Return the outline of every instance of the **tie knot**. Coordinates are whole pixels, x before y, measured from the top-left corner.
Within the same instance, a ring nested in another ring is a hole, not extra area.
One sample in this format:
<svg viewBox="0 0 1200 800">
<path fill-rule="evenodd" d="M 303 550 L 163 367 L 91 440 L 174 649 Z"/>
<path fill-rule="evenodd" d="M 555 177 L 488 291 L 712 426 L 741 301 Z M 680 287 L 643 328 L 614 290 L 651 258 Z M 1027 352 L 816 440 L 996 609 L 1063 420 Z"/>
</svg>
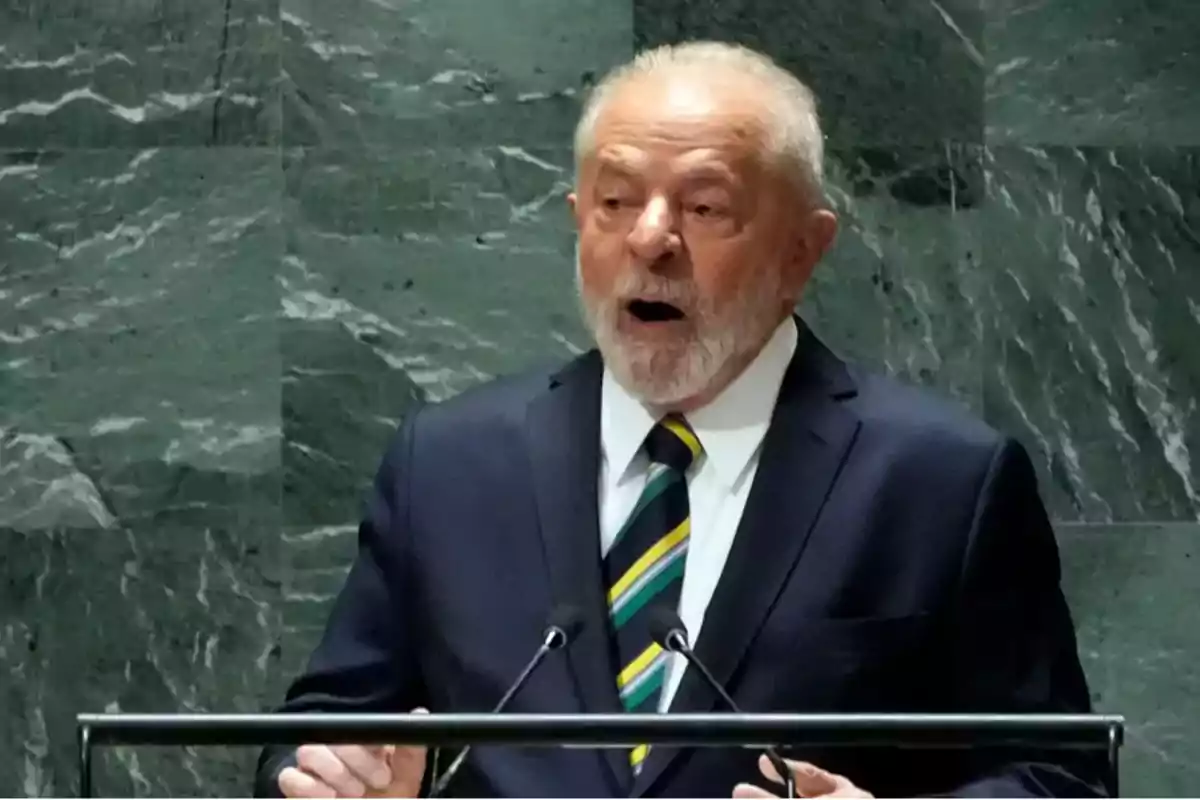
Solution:
<svg viewBox="0 0 1200 800">
<path fill-rule="evenodd" d="M 685 472 L 693 462 L 703 451 L 700 442 L 686 422 L 681 417 L 669 416 L 657 423 L 646 438 L 645 449 L 648 457 L 652 462 L 664 464 L 680 472 Z"/>
</svg>

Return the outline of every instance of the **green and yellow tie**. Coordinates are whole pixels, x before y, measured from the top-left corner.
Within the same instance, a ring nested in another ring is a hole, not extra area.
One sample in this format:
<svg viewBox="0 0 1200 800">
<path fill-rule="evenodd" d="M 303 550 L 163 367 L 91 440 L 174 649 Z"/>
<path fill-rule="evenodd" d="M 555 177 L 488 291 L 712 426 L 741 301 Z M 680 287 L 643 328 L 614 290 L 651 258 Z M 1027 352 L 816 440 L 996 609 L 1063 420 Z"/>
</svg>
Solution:
<svg viewBox="0 0 1200 800">
<path fill-rule="evenodd" d="M 690 533 L 687 470 L 702 450 L 699 440 L 681 418 L 670 416 L 654 426 L 643 447 L 651 464 L 647 483 L 631 515 L 618 534 L 604 561 L 610 615 L 619 669 L 617 684 L 623 705 L 629 712 L 648 713 L 656 711 L 664 684 L 668 654 L 652 639 L 646 613 L 657 604 L 678 608 Z M 631 751 L 630 761 L 636 775 L 649 749 L 642 744 Z"/>
</svg>

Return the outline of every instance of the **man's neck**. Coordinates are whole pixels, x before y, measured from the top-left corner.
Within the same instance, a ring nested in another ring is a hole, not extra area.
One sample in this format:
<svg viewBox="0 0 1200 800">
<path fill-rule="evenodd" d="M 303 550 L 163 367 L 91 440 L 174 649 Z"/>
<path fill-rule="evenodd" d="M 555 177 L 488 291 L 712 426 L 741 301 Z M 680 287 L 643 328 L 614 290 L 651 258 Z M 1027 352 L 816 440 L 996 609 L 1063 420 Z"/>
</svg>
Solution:
<svg viewBox="0 0 1200 800">
<path fill-rule="evenodd" d="M 776 320 L 765 332 L 754 346 L 733 357 L 727 362 L 703 391 L 693 396 L 655 409 L 661 414 L 674 413 L 686 415 L 708 405 L 718 398 L 756 359 L 773 336 L 778 327 L 790 314 Z"/>
</svg>

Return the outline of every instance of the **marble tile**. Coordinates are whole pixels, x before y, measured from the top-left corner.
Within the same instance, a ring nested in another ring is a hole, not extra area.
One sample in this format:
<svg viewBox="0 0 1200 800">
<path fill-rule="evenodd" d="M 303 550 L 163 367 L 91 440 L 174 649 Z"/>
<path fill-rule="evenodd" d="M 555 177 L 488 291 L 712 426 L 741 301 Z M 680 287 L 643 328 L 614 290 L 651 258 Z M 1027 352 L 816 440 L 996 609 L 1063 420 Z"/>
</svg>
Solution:
<svg viewBox="0 0 1200 800">
<path fill-rule="evenodd" d="M 424 151 L 381 149 L 358 151 L 312 149 L 287 152 L 287 252 L 280 275 L 286 320 L 282 338 L 285 378 L 283 382 L 285 518 L 292 525 L 336 525 L 357 521 L 366 489 L 400 420 L 412 405 L 446 398 L 485 380 L 540 364 L 561 362 L 590 344 L 576 313 L 572 264 L 573 242 L 565 200 L 570 160 L 568 149 L 491 148 Z"/>
<path fill-rule="evenodd" d="M 0 761 L 0 793 L 9 796 L 72 796 L 77 792 L 75 714 L 83 712 L 258 712 L 281 690 L 279 540 L 252 526 L 177 527 L 147 525 L 102 531 L 46 530 L 25 533 L 0 527 L 0 671 L 4 714 L 0 722 L 0 745 L 8 755 Z M 101 796 L 248 796 L 255 754 L 248 749 L 103 747 L 95 750 L 95 788 Z"/>
<path fill-rule="evenodd" d="M 189 3 L 95 3 L 88 0 L 23 0 L 0 7 L 0 148 L 80 148 L 271 144 L 278 141 L 280 120 L 279 87 L 280 68 L 278 0 L 199 0 Z"/>
<path fill-rule="evenodd" d="M 1062 520 L 1109 521 L 1190 521 L 1200 513 L 1200 478 L 1195 461 L 1200 448 L 1200 361 L 1195 356 L 1200 323 L 1200 150 L 1163 148 L 1005 148 L 989 149 L 985 165 L 989 201 L 984 223 L 986 293 L 981 301 L 987 323 L 981 357 L 985 367 L 985 407 L 988 420 L 1023 437 L 1037 460 L 1054 514 Z"/>
<path fill-rule="evenodd" d="M 279 508 L 280 374 L 276 272 L 282 248 L 278 211 L 282 185 L 277 156 L 266 151 L 230 149 L 0 153 L 0 262 L 0 383 L 6 387 L 0 395 L 0 524 L 19 529 L 106 528 L 147 517 L 191 526 L 254 516 L 270 518 Z"/>
<path fill-rule="evenodd" d="M 575 304 L 572 226 L 565 201 L 570 175 L 569 150 L 502 146 L 476 149 L 443 149 L 414 152 L 309 150 L 290 154 L 287 167 L 288 252 L 281 272 L 286 316 L 293 321 L 337 321 L 393 368 L 403 370 L 426 399 L 437 402 L 483 380 L 538 365 L 556 363 L 589 346 Z"/>
<path fill-rule="evenodd" d="M 1195 625 L 1195 610 L 1200 603 L 1200 524 L 1062 525 L 1059 530 L 1065 586 L 1078 629 L 1079 647 L 1097 711 L 1126 716 L 1126 741 L 1122 755 L 1122 795 L 1137 797 L 1192 796 L 1200 785 L 1200 676 L 1193 667 L 1200 649 L 1200 626 Z"/>
<path fill-rule="evenodd" d="M 20 757 L 0 760 L 0 794 L 63 796 L 74 792 L 73 718 L 80 711 L 253 711 L 278 693 L 280 550 L 280 426 L 277 268 L 283 247 L 279 222 L 282 176 L 277 153 L 229 148 L 214 150 L 105 150 L 0 153 L 0 433 L 0 670 L 8 679 L 0 746 Z M 113 795 L 247 794 L 252 754 L 243 751 L 144 749 L 108 750 L 98 764 L 100 786 Z"/>
<path fill-rule="evenodd" d="M 982 31 L 981 0 L 942 0 L 926 3 L 897 3 L 886 0 L 812 0 L 800 3 L 789 0 L 633 0 L 636 48 L 691 39 L 734 40 L 769 54 L 812 86 L 818 97 L 821 116 L 830 140 L 844 146 L 927 145 L 939 141 L 982 142 L 984 67 L 981 51 Z"/>
<path fill-rule="evenodd" d="M 1200 145 L 1200 46 L 1200 6 L 1192 0 L 1099 0 L 1083 3 L 1050 2 L 1046 0 L 984 0 L 987 67 L 986 112 L 988 142 L 1072 145 Z"/>
<path fill-rule="evenodd" d="M 389 362 L 384 336 L 364 329 L 352 333 L 341 321 L 308 319 L 288 319 L 282 328 L 281 341 L 284 372 L 282 392 L 283 428 L 283 491 L 281 502 L 283 521 L 292 524 L 337 524 L 358 520 L 365 498 L 383 456 L 402 419 L 425 398 L 404 370 Z"/>
<path fill-rule="evenodd" d="M 828 193 L 841 223 L 836 243 L 817 270 L 800 310 L 817 333 L 843 357 L 931 388 L 977 410 L 981 404 L 981 369 L 975 352 L 980 324 L 976 302 L 980 280 L 980 219 L 983 188 L 979 148 L 972 146 L 872 148 L 834 147 L 829 154 Z"/>
<path fill-rule="evenodd" d="M 281 547 L 285 566 L 279 610 L 282 627 L 280 665 L 282 673 L 293 676 L 302 672 L 313 650 L 324 632 L 334 600 L 342 588 L 357 551 L 357 520 L 343 524 L 311 526 L 286 526 L 281 538 Z M 282 697 L 281 693 L 267 700 L 278 703 Z"/>
<path fill-rule="evenodd" d="M 580 105 L 580 93 L 601 74 L 631 55 L 631 18 L 628 4 L 601 0 L 507 0 L 503 3 L 481 3 L 476 0 L 283 0 L 285 142 L 292 145 L 352 146 L 361 143 L 392 147 L 471 146 L 535 142 L 561 144 L 569 140 Z"/>
</svg>

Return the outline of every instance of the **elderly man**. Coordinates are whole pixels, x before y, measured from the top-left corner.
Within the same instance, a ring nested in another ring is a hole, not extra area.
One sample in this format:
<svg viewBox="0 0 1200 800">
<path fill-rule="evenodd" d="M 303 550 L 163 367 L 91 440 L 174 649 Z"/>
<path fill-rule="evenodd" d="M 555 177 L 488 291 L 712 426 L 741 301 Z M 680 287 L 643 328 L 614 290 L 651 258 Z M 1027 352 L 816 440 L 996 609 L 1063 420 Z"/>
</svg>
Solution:
<svg viewBox="0 0 1200 800">
<path fill-rule="evenodd" d="M 699 655 L 744 710 L 767 712 L 1087 712 L 1089 699 L 1059 578 L 1058 550 L 1023 448 L 950 404 L 848 365 L 827 349 L 792 312 L 837 228 L 822 192 L 822 137 L 812 95 L 797 79 L 759 54 L 725 44 L 695 43 L 646 52 L 608 77 L 590 97 L 577 130 L 577 190 L 567 198 L 578 228 L 578 280 L 583 310 L 599 347 L 555 372 L 499 380 L 409 416 L 384 458 L 360 530 L 359 554 L 309 666 L 287 694 L 289 711 L 484 711 L 494 706 L 531 656 L 552 608 L 575 608 L 580 628 L 567 648 L 549 655 L 508 707 L 511 712 L 699 712 L 723 708 L 698 673 L 657 644 L 650 620 L 665 607 L 678 613 Z M 447 791 L 468 796 L 766 796 L 781 789 L 767 760 L 747 749 L 579 749 L 480 747 L 469 754 Z M 877 748 L 788 752 L 797 789 L 806 797 L 949 793 L 966 796 L 1083 795 L 1098 792 L 1098 762 L 1053 751 L 902 751 Z M 415 796 L 431 778 L 422 748 L 313 745 L 264 751 L 257 792 L 298 797 Z"/>
</svg>

